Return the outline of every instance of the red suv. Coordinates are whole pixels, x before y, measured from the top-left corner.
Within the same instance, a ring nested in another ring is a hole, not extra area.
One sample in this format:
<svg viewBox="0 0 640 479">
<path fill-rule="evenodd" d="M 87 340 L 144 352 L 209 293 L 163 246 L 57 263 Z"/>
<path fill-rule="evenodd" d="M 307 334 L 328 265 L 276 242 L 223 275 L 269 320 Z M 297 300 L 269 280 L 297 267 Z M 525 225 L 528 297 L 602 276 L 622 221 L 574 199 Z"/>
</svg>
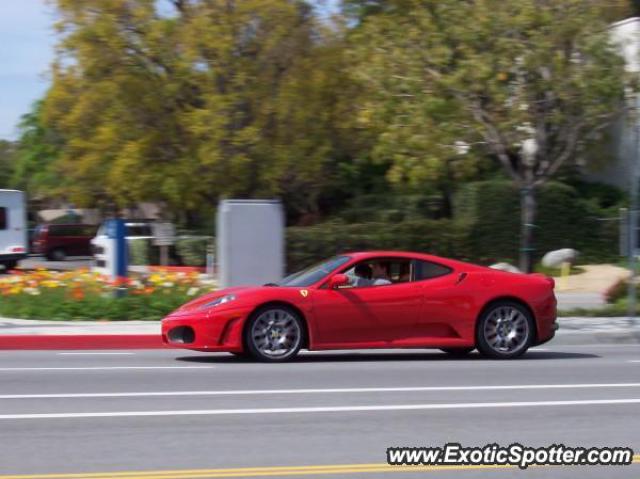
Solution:
<svg viewBox="0 0 640 479">
<path fill-rule="evenodd" d="M 91 240 L 95 235 L 97 230 L 97 226 L 82 224 L 47 224 L 38 226 L 34 234 L 33 245 L 33 253 L 44 255 L 48 260 L 63 261 L 68 256 L 91 256 Z"/>
</svg>

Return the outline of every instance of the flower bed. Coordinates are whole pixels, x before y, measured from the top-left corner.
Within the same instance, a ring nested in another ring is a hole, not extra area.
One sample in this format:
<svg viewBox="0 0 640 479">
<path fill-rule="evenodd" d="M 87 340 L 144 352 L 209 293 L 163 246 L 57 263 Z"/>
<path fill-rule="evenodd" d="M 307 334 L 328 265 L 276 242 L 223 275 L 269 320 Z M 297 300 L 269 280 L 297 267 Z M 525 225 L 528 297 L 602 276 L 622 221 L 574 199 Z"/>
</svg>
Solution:
<svg viewBox="0 0 640 479">
<path fill-rule="evenodd" d="M 57 320 L 158 320 L 187 301 L 212 290 L 213 286 L 200 281 L 198 273 L 156 271 L 148 275 L 138 275 L 113 282 L 99 275 L 86 270 L 80 270 L 68 272 L 54 272 L 46 270 L 36 270 L 0 278 L 0 316 L 18 318 Z"/>
</svg>

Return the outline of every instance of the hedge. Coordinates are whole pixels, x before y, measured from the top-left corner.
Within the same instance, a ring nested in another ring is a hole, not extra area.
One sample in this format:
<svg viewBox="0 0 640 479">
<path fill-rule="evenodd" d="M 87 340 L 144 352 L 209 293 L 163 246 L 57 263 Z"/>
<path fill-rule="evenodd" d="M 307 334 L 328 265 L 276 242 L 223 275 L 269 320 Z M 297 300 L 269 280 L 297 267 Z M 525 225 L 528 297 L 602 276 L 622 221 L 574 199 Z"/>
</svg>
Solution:
<svg viewBox="0 0 640 479">
<path fill-rule="evenodd" d="M 169 250 L 170 263 L 174 265 L 193 266 L 206 266 L 206 261 L 207 249 L 214 241 L 213 237 L 201 236 L 181 236 L 176 239 L 175 245 L 171 246 Z M 128 241 L 129 249 L 129 263 L 133 265 L 156 265 L 160 264 L 160 247 L 153 245 L 152 239 L 144 238 L 132 239 Z"/>
<path fill-rule="evenodd" d="M 287 229 L 287 270 L 292 272 L 327 257 L 347 251 L 362 250 L 402 250 L 424 252 L 485 264 L 501 261 L 517 262 L 519 248 L 520 212 L 519 192 L 507 181 L 487 181 L 467 184 L 460 189 L 454 200 L 454 219 L 422 219 L 406 221 L 371 222 L 351 224 L 332 222 L 306 227 L 291 227 Z M 558 183 L 549 183 L 538 190 L 538 214 L 534 233 L 535 259 L 539 260 L 546 251 L 569 247 L 581 252 L 581 261 L 616 261 L 618 253 L 618 222 L 599 220 L 603 213 L 593 203 L 581 198 L 573 187 Z M 414 204 L 409 209 L 415 211 Z"/>
<path fill-rule="evenodd" d="M 618 256 L 619 224 L 615 219 L 603 220 L 604 213 L 591 202 L 580 197 L 575 188 L 561 183 L 552 182 L 540 188 L 537 193 L 537 214 L 534 231 L 534 257 L 537 261 L 548 251 L 563 248 L 574 248 L 581 253 L 580 261 L 615 261 Z M 474 260 L 484 263 L 499 261 L 512 261 L 517 258 L 519 249 L 520 215 L 519 191 L 511 183 L 504 181 L 475 182 L 464 186 L 458 193 L 454 201 L 454 216 L 470 225 L 469 236 Z"/>
<path fill-rule="evenodd" d="M 366 250 L 391 250 L 426 251 L 445 256 L 471 259 L 471 252 L 468 246 L 467 227 L 461 222 L 454 222 L 450 220 L 422 220 L 394 223 L 372 223 L 352 224 L 328 223 L 307 227 L 291 227 L 287 229 L 287 271 L 296 271 L 324 258 L 349 251 Z"/>
</svg>

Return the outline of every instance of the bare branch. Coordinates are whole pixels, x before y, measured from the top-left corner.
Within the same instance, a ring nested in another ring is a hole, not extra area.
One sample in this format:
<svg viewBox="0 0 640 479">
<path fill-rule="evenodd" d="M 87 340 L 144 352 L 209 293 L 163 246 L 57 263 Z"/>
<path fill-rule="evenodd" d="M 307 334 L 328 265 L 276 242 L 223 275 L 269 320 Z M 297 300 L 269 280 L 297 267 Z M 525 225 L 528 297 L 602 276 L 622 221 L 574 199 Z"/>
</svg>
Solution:
<svg viewBox="0 0 640 479">
<path fill-rule="evenodd" d="M 523 179 L 513 166 L 509 156 L 507 147 L 498 129 L 491 123 L 486 113 L 477 101 L 470 103 L 470 108 L 475 120 L 479 122 L 484 128 L 483 136 L 509 174 L 516 183 L 522 184 Z"/>
</svg>

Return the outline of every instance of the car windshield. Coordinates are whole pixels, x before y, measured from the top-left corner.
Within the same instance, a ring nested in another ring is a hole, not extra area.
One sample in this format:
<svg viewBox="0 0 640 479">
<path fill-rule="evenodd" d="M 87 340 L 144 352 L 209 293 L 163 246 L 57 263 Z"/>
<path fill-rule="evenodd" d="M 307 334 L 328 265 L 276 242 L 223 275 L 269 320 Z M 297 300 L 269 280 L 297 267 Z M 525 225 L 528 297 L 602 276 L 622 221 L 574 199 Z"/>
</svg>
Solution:
<svg viewBox="0 0 640 479">
<path fill-rule="evenodd" d="M 319 281 L 328 274 L 337 268 L 347 263 L 351 258 L 347 256 L 337 256 L 308 268 L 288 276 L 276 284 L 277 286 L 300 287 L 304 287 L 309 286 Z"/>
</svg>

